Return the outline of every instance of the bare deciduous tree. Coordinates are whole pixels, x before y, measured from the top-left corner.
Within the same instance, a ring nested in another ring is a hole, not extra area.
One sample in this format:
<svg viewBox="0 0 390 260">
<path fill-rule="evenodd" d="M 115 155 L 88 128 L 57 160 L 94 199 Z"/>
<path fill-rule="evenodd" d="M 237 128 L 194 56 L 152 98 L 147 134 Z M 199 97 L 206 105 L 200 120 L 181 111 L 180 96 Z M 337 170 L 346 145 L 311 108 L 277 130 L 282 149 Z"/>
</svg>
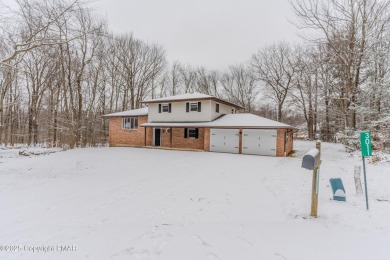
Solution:
<svg viewBox="0 0 390 260">
<path fill-rule="evenodd" d="M 223 88 L 223 92 L 227 99 L 232 102 L 240 105 L 245 108 L 244 111 L 247 112 L 253 112 L 256 98 L 258 93 L 258 87 L 256 78 L 252 70 L 243 64 L 239 64 L 241 65 L 230 66 L 228 71 L 224 73 L 221 78 L 221 84 Z"/>
<path fill-rule="evenodd" d="M 280 43 L 260 49 L 257 53 L 252 56 L 252 62 L 251 60 L 252 67 L 257 79 L 264 83 L 269 90 L 270 94 L 269 95 L 272 100 L 276 103 L 278 112 L 277 120 L 282 122 L 283 118 L 282 112 L 284 103 L 294 82 L 293 78 L 296 71 L 296 65 L 294 62 L 291 47 L 285 43 Z"/>
<path fill-rule="evenodd" d="M 31 0 L 15 0 L 17 8 L 11 8 L 2 4 L 1 9 L 7 9 L 8 14 L 0 20 L 2 31 L 3 44 L 2 55 L 0 58 L 0 64 L 9 65 L 8 63 L 19 55 L 40 47 L 56 45 L 73 40 L 60 38 L 56 24 L 61 19 L 67 18 L 78 8 L 82 5 L 81 0 L 64 1 L 56 0 L 45 0 L 41 1 Z"/>
<path fill-rule="evenodd" d="M 358 106 L 358 94 L 361 89 L 361 81 L 364 64 L 367 57 L 367 51 L 376 40 L 375 28 L 387 28 L 390 18 L 388 14 L 388 10 L 390 5 L 390 1 L 368 0 L 331 0 L 327 1 L 315 0 L 305 0 L 301 1 L 290 1 L 293 8 L 298 19 L 297 26 L 302 29 L 309 29 L 316 32 L 315 36 L 309 40 L 322 44 L 326 44 L 327 50 L 332 58 L 330 61 L 338 66 L 340 82 L 339 91 L 339 95 L 337 104 L 343 117 L 342 119 L 345 128 L 356 128 L 356 110 Z"/>
</svg>

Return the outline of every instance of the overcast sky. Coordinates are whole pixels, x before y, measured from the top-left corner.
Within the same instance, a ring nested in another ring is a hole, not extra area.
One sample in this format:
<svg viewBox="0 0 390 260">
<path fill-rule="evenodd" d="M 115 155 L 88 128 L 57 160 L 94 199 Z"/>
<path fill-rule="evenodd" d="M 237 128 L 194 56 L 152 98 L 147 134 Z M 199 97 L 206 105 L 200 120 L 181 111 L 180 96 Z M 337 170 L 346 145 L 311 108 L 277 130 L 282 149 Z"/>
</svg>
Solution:
<svg viewBox="0 0 390 260">
<path fill-rule="evenodd" d="M 253 53 L 259 48 L 277 41 L 297 41 L 296 30 L 286 19 L 293 17 L 292 11 L 287 0 L 98 0 L 95 5 L 109 23 L 109 28 L 116 33 L 126 33 L 133 32 L 135 37 L 150 42 L 157 42 L 165 47 L 169 61 L 177 60 L 185 64 L 202 65 L 210 69 L 225 69 L 230 65 L 248 60 Z"/>
</svg>

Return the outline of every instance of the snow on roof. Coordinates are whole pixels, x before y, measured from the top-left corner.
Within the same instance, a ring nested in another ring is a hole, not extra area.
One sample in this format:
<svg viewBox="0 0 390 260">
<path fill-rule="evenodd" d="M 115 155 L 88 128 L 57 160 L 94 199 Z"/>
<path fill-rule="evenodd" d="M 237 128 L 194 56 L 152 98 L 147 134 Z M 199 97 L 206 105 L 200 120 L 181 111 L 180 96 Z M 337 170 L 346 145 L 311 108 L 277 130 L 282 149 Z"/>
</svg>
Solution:
<svg viewBox="0 0 390 260">
<path fill-rule="evenodd" d="M 246 113 L 238 114 L 228 114 L 221 117 L 213 121 L 209 122 L 175 122 L 169 123 L 171 122 L 146 123 L 141 126 L 153 126 L 176 127 L 211 127 L 234 128 L 240 127 L 247 128 L 287 128 L 292 129 L 292 126 L 262 117 L 252 114 Z"/>
<path fill-rule="evenodd" d="M 179 101 L 192 100 L 211 99 L 216 100 L 222 103 L 224 103 L 232 106 L 238 108 L 244 108 L 241 106 L 221 99 L 214 96 L 209 95 L 195 92 L 196 93 L 189 93 L 178 95 L 160 98 L 141 101 L 141 103 L 155 103 L 160 102 Z"/>
<path fill-rule="evenodd" d="M 125 111 L 104 115 L 104 117 L 108 117 L 125 116 L 137 116 L 148 115 L 148 108 L 146 107 L 144 108 L 135 109 L 131 110 Z"/>
<path fill-rule="evenodd" d="M 228 114 L 216 120 L 211 122 L 212 126 L 227 126 L 254 127 L 258 127 L 281 128 L 292 128 L 292 126 L 262 117 L 252 114 L 247 113 L 244 113 L 240 114 Z"/>
<path fill-rule="evenodd" d="M 189 93 L 178 95 L 166 97 L 153 99 L 152 99 L 141 101 L 146 103 L 151 102 L 169 101 L 178 100 L 186 100 L 195 99 L 210 98 L 214 98 L 214 97 L 209 95 L 195 92 L 196 93 Z"/>
</svg>

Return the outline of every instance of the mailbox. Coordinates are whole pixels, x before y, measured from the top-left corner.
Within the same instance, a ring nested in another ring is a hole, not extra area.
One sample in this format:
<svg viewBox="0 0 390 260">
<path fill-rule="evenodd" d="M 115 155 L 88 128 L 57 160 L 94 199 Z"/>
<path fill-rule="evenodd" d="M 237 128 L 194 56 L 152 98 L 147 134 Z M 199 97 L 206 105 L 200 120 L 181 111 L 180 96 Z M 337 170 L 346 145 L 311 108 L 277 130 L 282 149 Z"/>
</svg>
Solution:
<svg viewBox="0 0 390 260">
<path fill-rule="evenodd" d="M 314 170 L 316 166 L 318 166 L 320 162 L 320 152 L 318 149 L 314 148 L 306 153 L 303 158 L 302 161 L 302 168 L 304 168 L 310 170 Z"/>
</svg>

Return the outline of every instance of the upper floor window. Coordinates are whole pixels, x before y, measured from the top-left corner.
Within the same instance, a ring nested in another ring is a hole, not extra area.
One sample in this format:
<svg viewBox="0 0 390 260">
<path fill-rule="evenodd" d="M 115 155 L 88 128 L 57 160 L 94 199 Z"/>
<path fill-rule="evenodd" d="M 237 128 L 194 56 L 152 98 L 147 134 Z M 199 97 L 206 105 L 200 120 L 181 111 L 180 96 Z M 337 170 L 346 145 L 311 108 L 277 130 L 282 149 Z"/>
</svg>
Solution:
<svg viewBox="0 0 390 260">
<path fill-rule="evenodd" d="M 216 104 L 216 113 L 219 113 L 220 110 L 218 109 L 220 109 L 219 104 Z"/>
<path fill-rule="evenodd" d="M 122 120 L 122 129 L 137 129 L 138 127 L 138 117 L 123 117 Z"/>
<path fill-rule="evenodd" d="M 162 104 L 162 112 L 169 112 L 169 104 Z"/>
<path fill-rule="evenodd" d="M 190 103 L 190 111 L 198 111 L 198 103 Z"/>
<path fill-rule="evenodd" d="M 187 102 L 186 105 L 186 112 L 194 111 L 195 112 L 201 112 L 201 102 Z"/>
<path fill-rule="evenodd" d="M 163 104 L 159 104 L 159 113 L 171 113 L 171 103 L 165 103 Z"/>
</svg>

